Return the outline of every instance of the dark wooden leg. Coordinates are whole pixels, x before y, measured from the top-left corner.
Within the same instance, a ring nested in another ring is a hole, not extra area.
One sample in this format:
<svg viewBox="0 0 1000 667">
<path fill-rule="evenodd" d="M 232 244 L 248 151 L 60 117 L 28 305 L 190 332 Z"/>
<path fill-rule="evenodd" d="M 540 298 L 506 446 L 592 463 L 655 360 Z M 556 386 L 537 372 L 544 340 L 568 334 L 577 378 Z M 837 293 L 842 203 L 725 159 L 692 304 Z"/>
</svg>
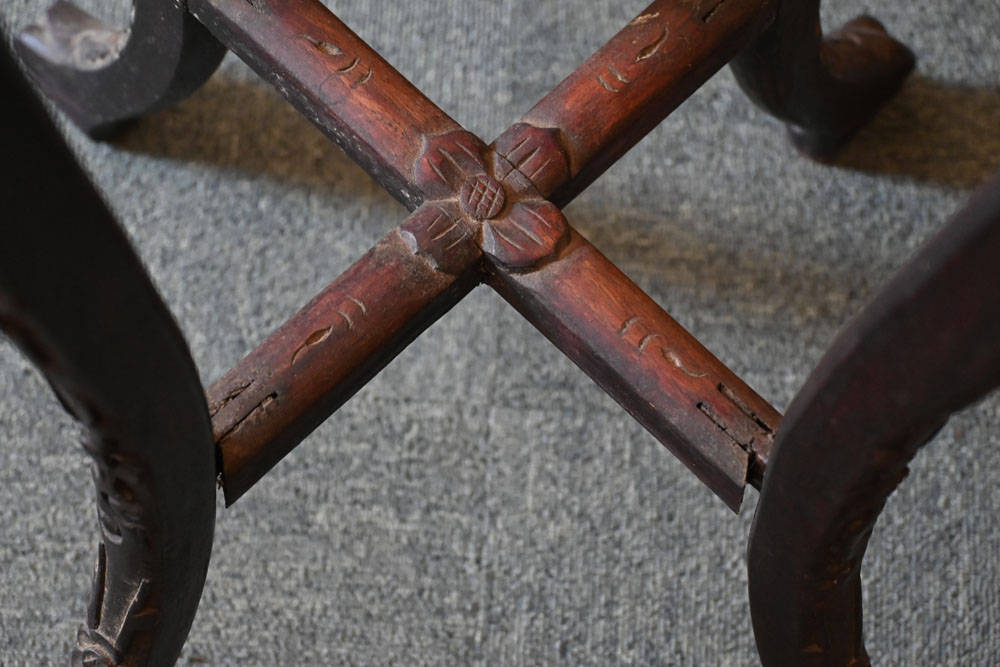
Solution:
<svg viewBox="0 0 1000 667">
<path fill-rule="evenodd" d="M 755 103 L 787 123 L 793 141 L 797 148 L 815 159 L 828 159 L 891 98 L 914 66 L 915 58 L 908 48 L 890 36 L 878 21 L 866 16 L 853 19 L 837 32 L 824 36 L 819 21 L 819 0 L 781 0 L 775 23 L 732 62 L 732 68 L 740 85 Z"/>
<path fill-rule="evenodd" d="M 758 647 L 764 666 L 799 665 L 842 667 L 870 664 L 863 646 L 860 569 L 871 531 L 888 496 L 905 476 L 910 459 L 952 413 L 978 399 L 1000 383 L 1000 301 L 997 297 L 996 263 L 1000 253 L 1000 182 L 981 193 L 897 275 L 852 324 L 843 331 L 788 410 L 773 447 L 756 514 L 749 547 L 750 603 Z"/>
<path fill-rule="evenodd" d="M 171 0 L 134 0 L 132 25 L 125 28 L 109 26 L 70 3 L 58 0 L 36 25 L 29 26 L 18 36 L 17 51 L 31 77 L 44 91 L 82 130 L 95 137 L 105 136 L 119 123 L 175 104 L 199 87 L 213 73 L 226 51 L 188 12 L 184 3 Z"/>
<path fill-rule="evenodd" d="M 209 418 L 200 382 L 184 341 L 127 240 L 76 163 L 6 49 L 0 45 L 0 84 L 5 92 L 4 111 L 8 124 L 0 136 L 0 150 L 5 162 L 0 183 L 5 208 L 0 223 L 0 328 L 38 365 L 64 405 L 88 430 L 84 447 L 92 458 L 101 536 L 87 623 L 80 629 L 73 657 L 74 665 L 172 665 L 179 654 L 198 605 L 210 557 L 214 525 L 215 462 Z"/>
</svg>

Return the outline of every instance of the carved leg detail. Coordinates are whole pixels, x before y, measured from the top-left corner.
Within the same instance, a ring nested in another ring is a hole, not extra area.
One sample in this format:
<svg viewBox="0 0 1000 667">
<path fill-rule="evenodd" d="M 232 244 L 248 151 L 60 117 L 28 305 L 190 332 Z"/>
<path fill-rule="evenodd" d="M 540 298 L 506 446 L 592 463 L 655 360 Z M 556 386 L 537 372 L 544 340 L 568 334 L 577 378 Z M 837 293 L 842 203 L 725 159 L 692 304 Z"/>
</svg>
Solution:
<svg viewBox="0 0 1000 667">
<path fill-rule="evenodd" d="M 915 57 L 907 47 L 893 38 L 877 20 L 864 16 L 852 20 L 837 32 L 824 36 L 819 21 L 819 0 L 792 1 L 784 0 L 779 7 L 775 23 L 755 40 L 731 65 L 741 87 L 754 102 L 787 124 L 795 146 L 814 159 L 829 160 L 895 93 L 915 65 Z"/>
<path fill-rule="evenodd" d="M 124 235 L 74 161 L 4 46 L 0 46 L 0 84 L 5 92 L 4 110 L 14 130 L 0 134 L 0 153 L 15 164 L 0 186 L 5 204 L 0 247 L 0 327 L 41 370 L 66 408 L 88 431 L 83 446 L 92 459 L 100 534 L 97 564 L 86 623 L 80 628 L 72 660 L 73 665 L 172 665 L 179 654 L 198 605 L 209 562 L 215 515 L 215 459 L 207 407 L 198 375 L 182 337 Z"/>
<path fill-rule="evenodd" d="M 995 295 L 996 259 L 1000 254 L 1000 183 L 998 179 L 921 251 L 838 338 L 788 410 L 773 447 L 751 535 L 748 564 L 751 611 L 758 649 L 764 666 L 797 665 L 816 667 L 857 667 L 870 664 L 863 645 L 860 566 L 874 525 L 887 499 L 906 474 L 909 461 L 955 410 L 961 409 L 1000 384 L 1000 304 Z"/>
<path fill-rule="evenodd" d="M 135 0 L 131 27 L 121 29 L 110 26 L 73 5 L 61 0 L 54 4 L 36 25 L 29 26 L 18 36 L 17 51 L 30 75 L 51 99 L 83 130 L 94 137 L 104 136 L 119 123 L 175 104 L 199 87 L 214 72 L 226 50 L 187 11 L 185 3 L 171 0 Z"/>
</svg>

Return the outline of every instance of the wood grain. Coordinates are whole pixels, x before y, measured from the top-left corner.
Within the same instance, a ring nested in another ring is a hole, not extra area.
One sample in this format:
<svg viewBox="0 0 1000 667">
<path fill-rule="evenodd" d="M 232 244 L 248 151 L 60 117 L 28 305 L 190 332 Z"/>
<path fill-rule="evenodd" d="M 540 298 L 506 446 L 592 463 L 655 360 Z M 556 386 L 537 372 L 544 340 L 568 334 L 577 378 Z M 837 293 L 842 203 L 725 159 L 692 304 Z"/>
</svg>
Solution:
<svg viewBox="0 0 1000 667">
<path fill-rule="evenodd" d="M 410 343 L 478 283 L 480 252 L 463 229 L 455 226 L 434 204 L 426 205 L 389 234 L 207 391 L 215 438 L 219 449 L 222 480 L 227 504 L 232 504 L 294 447 Z"/>
<path fill-rule="evenodd" d="M 461 129 L 459 125 L 436 106 L 318 0 L 190 0 L 190 10 L 210 31 L 281 92 L 291 103 L 410 210 L 415 210 L 426 197 L 412 181 L 412 166 L 422 151 L 425 138 Z"/>
<path fill-rule="evenodd" d="M 781 416 L 579 234 L 570 230 L 568 244 L 557 259 L 530 273 L 516 274 L 502 270 L 494 272 L 488 283 L 670 450 L 735 511 L 739 509 L 748 475 L 760 478 Z"/>
<path fill-rule="evenodd" d="M 530 127 L 555 129 L 568 154 L 569 178 L 556 188 L 550 183 L 539 183 L 542 194 L 561 207 L 566 205 L 769 25 L 775 16 L 775 0 L 731 0 L 704 2 L 673 0 L 656 0 L 523 116 L 520 122 Z M 501 137 L 495 144 L 502 149 L 516 143 L 512 138 Z"/>
</svg>

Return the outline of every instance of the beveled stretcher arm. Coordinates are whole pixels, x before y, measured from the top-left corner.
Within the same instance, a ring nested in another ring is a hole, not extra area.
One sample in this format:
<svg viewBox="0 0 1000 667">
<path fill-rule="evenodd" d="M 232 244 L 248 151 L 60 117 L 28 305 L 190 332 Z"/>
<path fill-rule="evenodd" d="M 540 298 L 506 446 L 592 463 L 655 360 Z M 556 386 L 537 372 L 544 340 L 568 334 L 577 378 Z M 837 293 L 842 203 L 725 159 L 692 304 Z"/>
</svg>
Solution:
<svg viewBox="0 0 1000 667">
<path fill-rule="evenodd" d="M 478 282 L 480 252 L 434 205 L 427 205 L 390 233 L 228 373 L 209 388 L 207 394 L 216 442 L 220 451 L 223 488 L 227 504 L 232 504 L 271 468 L 430 325 L 466 295 Z M 432 252 L 450 246 L 447 263 L 438 263 Z"/>
<path fill-rule="evenodd" d="M 489 283 L 528 320 L 616 400 L 735 511 L 739 510 L 748 476 L 758 487 L 774 435 L 781 415 L 714 356 L 584 238 L 571 229 L 569 242 L 557 260 L 529 273 L 495 272 Z"/>
<path fill-rule="evenodd" d="M 649 6 L 530 110 L 494 144 L 503 155 L 520 141 L 520 124 L 557 131 L 568 157 L 568 177 L 556 187 L 550 179 L 536 183 L 542 194 L 560 207 L 565 206 L 673 111 L 773 21 L 777 0 L 657 0 Z"/>
<path fill-rule="evenodd" d="M 413 180 L 413 166 L 422 151 L 424 138 L 462 129 L 318 0 L 189 0 L 190 10 L 212 33 L 251 66 L 263 78 L 269 81 L 302 113 L 409 209 L 414 211 L 428 196 Z"/>
</svg>

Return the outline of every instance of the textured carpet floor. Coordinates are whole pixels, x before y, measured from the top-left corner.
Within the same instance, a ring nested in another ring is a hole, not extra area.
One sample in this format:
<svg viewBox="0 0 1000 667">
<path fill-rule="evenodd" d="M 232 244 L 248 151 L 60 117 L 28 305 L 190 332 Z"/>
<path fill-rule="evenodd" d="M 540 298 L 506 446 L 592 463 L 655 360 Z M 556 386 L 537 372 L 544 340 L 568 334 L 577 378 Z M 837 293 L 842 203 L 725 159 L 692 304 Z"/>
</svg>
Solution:
<svg viewBox="0 0 1000 667">
<path fill-rule="evenodd" d="M 432 328 L 230 510 L 219 509 L 215 550 L 201 607 L 179 665 L 756 665 L 748 610 L 744 553 L 756 494 L 735 517 L 568 361 L 487 288 L 480 288 Z M 724 70 L 566 210 L 576 226 L 759 392 L 783 410 L 840 326 L 1000 163 L 1000 4 L 995 0 L 838 0 L 823 8 L 827 26 L 871 10 L 919 55 L 918 69 L 899 96 L 831 167 L 811 163 L 792 151 L 780 126 L 749 103 Z M 205 383 L 211 383 L 402 219 L 405 211 L 235 58 L 230 55 L 208 84 L 181 105 L 138 122 L 109 143 L 95 143 L 68 127 L 68 139 L 118 215 L 186 336 Z M 879 524 L 865 564 L 867 640 L 878 665 L 1000 665 L 1000 397 L 995 396 L 955 418 L 921 454 Z M 63 664 L 83 615 L 97 540 L 89 472 L 75 432 L 39 377 L 8 343 L 0 341 L 0 665 Z M 334 10 L 452 116 L 489 141 L 644 7 L 610 0 L 414 0 L 391 3 L 333 0 Z M 9 31 L 40 14 L 48 0 L 3 0 L 0 16 Z M 90 0 L 82 5 L 110 20 L 126 20 L 124 1 Z"/>
</svg>

